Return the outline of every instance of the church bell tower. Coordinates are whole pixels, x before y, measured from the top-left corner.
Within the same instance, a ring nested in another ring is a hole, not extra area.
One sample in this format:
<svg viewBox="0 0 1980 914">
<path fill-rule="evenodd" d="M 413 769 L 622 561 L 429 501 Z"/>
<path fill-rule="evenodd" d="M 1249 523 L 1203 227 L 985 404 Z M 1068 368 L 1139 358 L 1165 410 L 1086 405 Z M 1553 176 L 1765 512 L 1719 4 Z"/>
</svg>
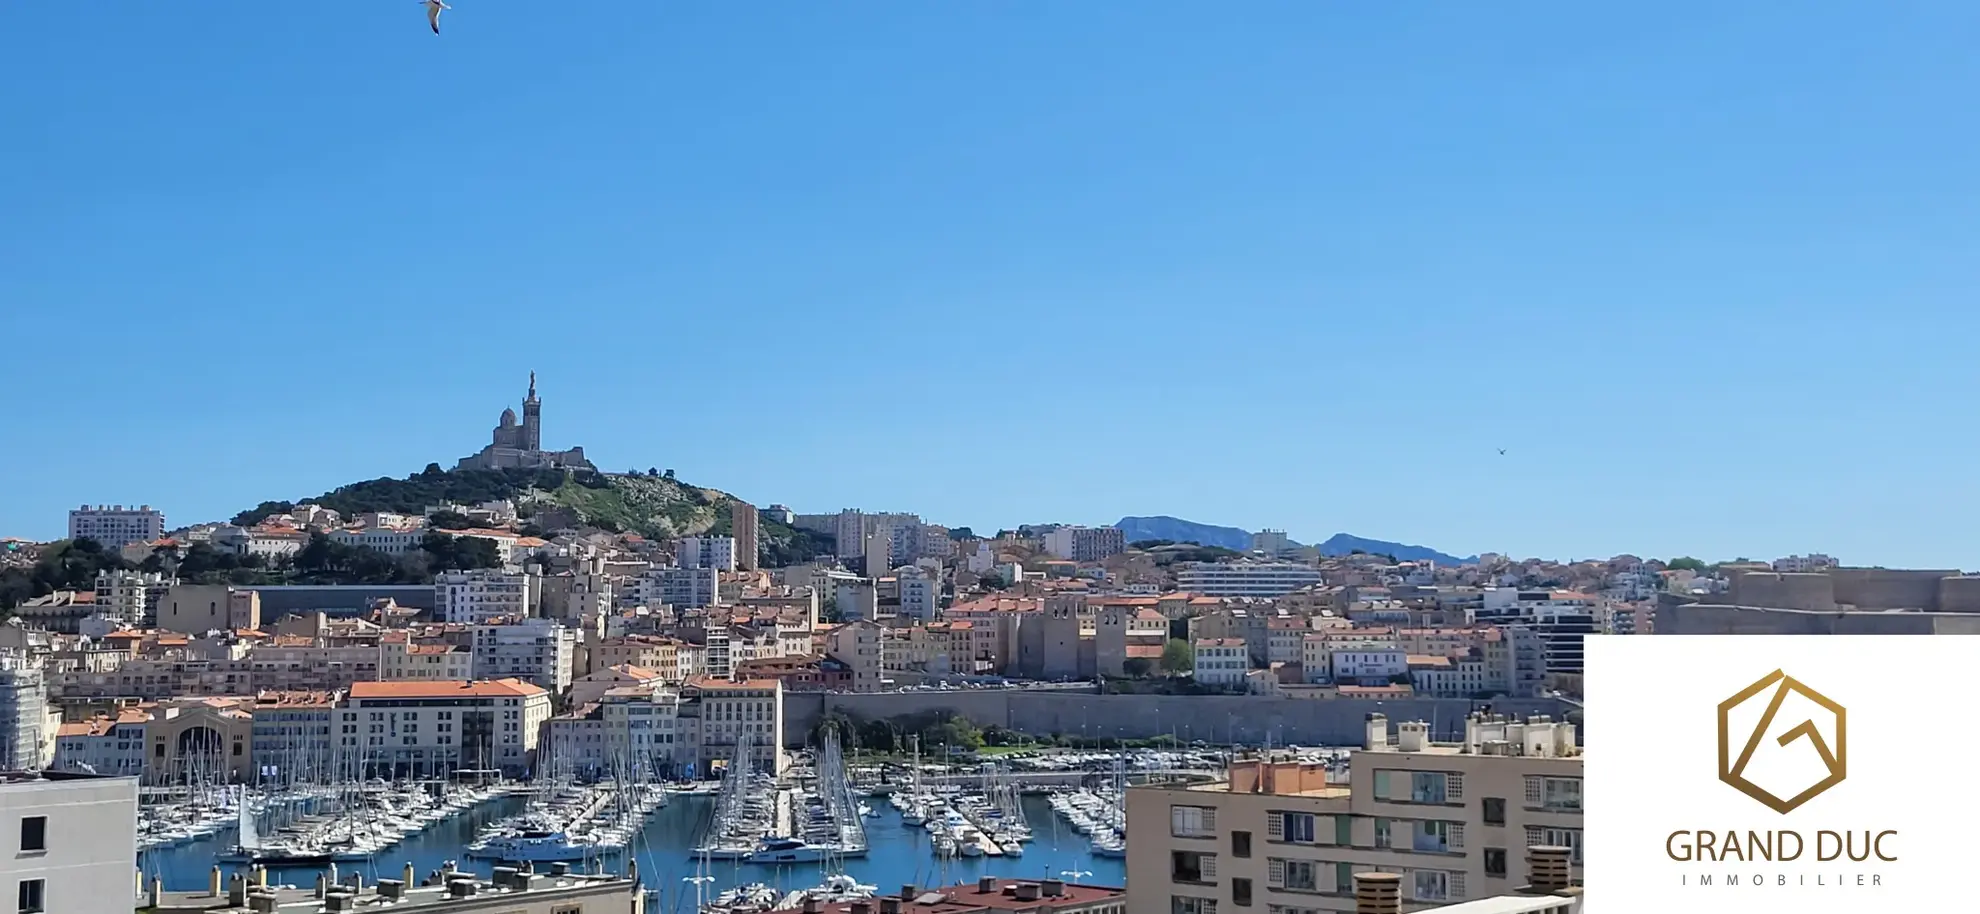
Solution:
<svg viewBox="0 0 1980 914">
<path fill-rule="evenodd" d="M 522 435 L 521 448 L 527 451 L 541 451 L 540 424 L 540 401 L 537 396 L 535 372 L 531 371 L 529 378 L 529 387 L 523 404 Z"/>
</svg>

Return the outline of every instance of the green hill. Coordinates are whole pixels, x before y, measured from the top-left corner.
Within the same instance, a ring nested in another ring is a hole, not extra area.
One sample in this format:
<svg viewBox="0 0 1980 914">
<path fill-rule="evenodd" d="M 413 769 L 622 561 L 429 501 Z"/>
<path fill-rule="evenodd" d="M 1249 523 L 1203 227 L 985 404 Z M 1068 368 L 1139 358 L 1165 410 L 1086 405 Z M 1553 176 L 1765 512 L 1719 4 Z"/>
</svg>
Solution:
<svg viewBox="0 0 1980 914">
<path fill-rule="evenodd" d="M 235 516 L 232 523 L 246 525 L 306 503 L 317 504 L 348 517 L 372 511 L 420 514 L 428 506 L 445 503 L 475 504 L 500 499 L 514 500 L 524 520 L 552 530 L 566 526 L 591 527 L 660 539 L 696 535 L 727 535 L 735 497 L 718 490 L 688 485 L 667 474 L 613 474 L 587 470 L 443 470 L 431 463 L 425 470 L 402 479 L 382 478 L 345 485 L 321 495 L 296 501 L 268 501 Z M 758 524 L 763 563 L 774 566 L 809 560 L 832 550 L 831 537 L 793 529 L 768 517 Z"/>
</svg>

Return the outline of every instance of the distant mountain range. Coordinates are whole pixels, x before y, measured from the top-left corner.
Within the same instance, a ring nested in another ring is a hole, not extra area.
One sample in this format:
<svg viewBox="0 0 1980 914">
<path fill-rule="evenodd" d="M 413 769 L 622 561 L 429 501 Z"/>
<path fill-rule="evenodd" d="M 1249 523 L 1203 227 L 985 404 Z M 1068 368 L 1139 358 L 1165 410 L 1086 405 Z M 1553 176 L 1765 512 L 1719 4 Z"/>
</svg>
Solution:
<svg viewBox="0 0 1980 914">
<path fill-rule="evenodd" d="M 1146 540 L 1166 540 L 1245 551 L 1250 548 L 1252 533 L 1240 528 L 1197 523 L 1169 516 L 1131 517 L 1123 518 L 1113 526 L 1123 531 L 1124 539 L 1129 543 Z M 1443 553 L 1429 547 L 1363 538 L 1346 533 L 1338 533 L 1316 546 L 1323 556 L 1347 555 L 1357 550 L 1365 553 L 1390 555 L 1401 561 L 1431 560 L 1443 564 L 1457 564 L 1476 560 L 1476 556 L 1462 558 Z"/>
</svg>

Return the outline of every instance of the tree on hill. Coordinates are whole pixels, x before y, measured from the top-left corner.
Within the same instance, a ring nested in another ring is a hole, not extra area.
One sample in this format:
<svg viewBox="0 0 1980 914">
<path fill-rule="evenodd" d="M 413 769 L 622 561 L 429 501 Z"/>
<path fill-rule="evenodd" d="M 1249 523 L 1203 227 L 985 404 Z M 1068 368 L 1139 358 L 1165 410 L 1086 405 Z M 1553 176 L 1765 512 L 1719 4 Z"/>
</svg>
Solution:
<svg viewBox="0 0 1980 914">
<path fill-rule="evenodd" d="M 1192 645 L 1187 641 L 1178 638 L 1167 641 L 1161 655 L 1161 664 L 1166 671 L 1172 674 L 1194 671 L 1194 654 Z"/>
<path fill-rule="evenodd" d="M 502 567 L 498 544 L 492 539 L 474 536 L 454 536 L 442 533 L 428 533 L 423 539 L 421 548 L 429 557 L 429 567 L 435 571 L 452 571 Z"/>
<path fill-rule="evenodd" d="M 92 590 L 96 576 L 100 571 L 130 568 L 117 552 L 108 550 L 95 540 L 81 538 L 76 540 L 53 543 L 43 549 L 35 564 L 27 568 L 11 567 L 0 572 L 0 609 L 10 609 L 30 599 L 41 597 L 58 590 Z"/>
<path fill-rule="evenodd" d="M 466 515 L 455 511 L 443 510 L 428 516 L 428 524 L 434 528 L 450 530 L 459 530 L 476 528 L 478 524 Z"/>
<path fill-rule="evenodd" d="M 1707 570 L 1707 564 L 1701 560 L 1688 556 L 1683 556 L 1672 559 L 1666 563 L 1666 568 L 1670 570 L 1701 572 Z"/>
</svg>

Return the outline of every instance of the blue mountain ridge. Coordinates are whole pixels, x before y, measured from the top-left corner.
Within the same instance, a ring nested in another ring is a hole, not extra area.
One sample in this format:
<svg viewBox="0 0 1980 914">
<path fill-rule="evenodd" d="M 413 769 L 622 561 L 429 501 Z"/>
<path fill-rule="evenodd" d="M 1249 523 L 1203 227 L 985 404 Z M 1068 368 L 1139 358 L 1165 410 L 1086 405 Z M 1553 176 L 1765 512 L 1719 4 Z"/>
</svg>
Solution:
<svg viewBox="0 0 1980 914">
<path fill-rule="evenodd" d="M 1241 551 L 1249 549 L 1251 533 L 1241 528 L 1203 524 L 1169 516 L 1128 516 L 1115 524 L 1127 542 L 1158 539 L 1220 547 Z M 1476 560 L 1476 556 L 1461 558 L 1425 546 L 1370 539 L 1338 532 L 1317 546 L 1322 555 L 1332 556 L 1349 554 L 1357 550 L 1367 553 L 1390 555 L 1401 561 L 1431 560 L 1443 564 L 1458 564 Z"/>
</svg>

